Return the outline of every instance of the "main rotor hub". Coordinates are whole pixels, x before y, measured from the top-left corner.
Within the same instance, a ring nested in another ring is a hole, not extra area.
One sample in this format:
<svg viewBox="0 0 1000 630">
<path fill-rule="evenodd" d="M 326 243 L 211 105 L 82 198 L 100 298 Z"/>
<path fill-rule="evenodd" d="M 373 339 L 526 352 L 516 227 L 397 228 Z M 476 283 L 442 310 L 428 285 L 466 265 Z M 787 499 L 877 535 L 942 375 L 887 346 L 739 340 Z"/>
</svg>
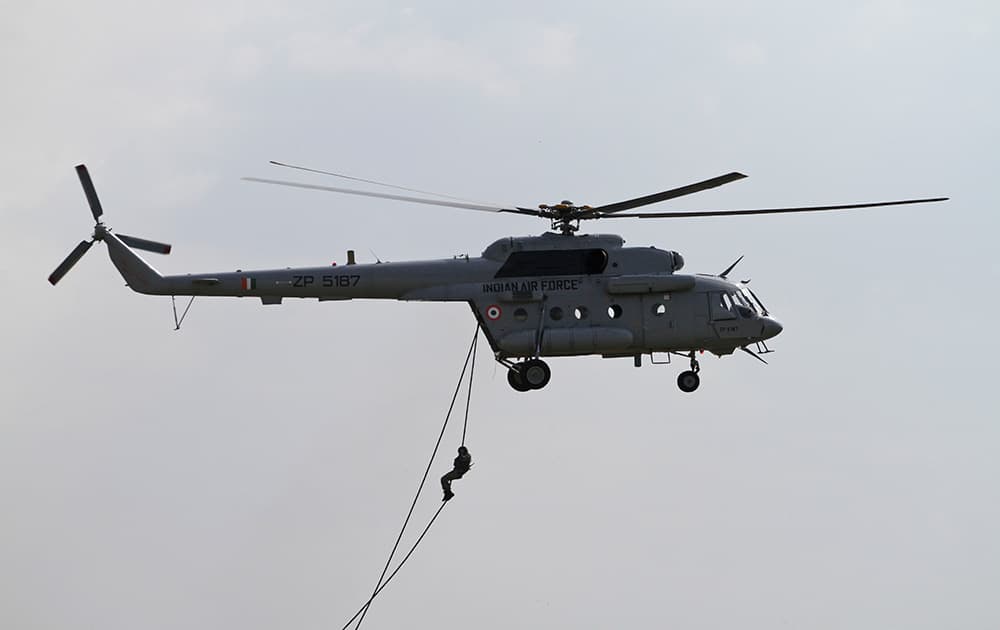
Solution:
<svg viewBox="0 0 1000 630">
<path fill-rule="evenodd" d="M 551 221 L 552 229 L 557 230 L 564 234 L 569 235 L 579 230 L 579 221 L 583 218 L 593 218 L 586 215 L 593 208 L 588 205 L 576 205 L 570 200 L 562 200 L 560 203 L 552 205 L 544 204 L 539 204 L 539 209 L 543 211 L 542 216 L 548 217 Z"/>
</svg>

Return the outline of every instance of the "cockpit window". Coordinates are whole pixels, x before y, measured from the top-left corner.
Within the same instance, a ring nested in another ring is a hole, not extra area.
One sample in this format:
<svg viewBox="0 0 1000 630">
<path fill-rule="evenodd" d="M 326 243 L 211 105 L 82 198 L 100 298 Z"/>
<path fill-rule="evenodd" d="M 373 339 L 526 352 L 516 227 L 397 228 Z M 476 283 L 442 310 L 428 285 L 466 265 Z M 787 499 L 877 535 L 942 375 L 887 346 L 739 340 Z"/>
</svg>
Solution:
<svg viewBox="0 0 1000 630">
<path fill-rule="evenodd" d="M 711 294 L 711 314 L 713 320 L 727 320 L 736 318 L 731 297 L 725 293 L 719 292 Z"/>
<path fill-rule="evenodd" d="M 724 320 L 740 318 L 751 319 L 755 317 L 757 312 L 752 303 L 741 291 L 733 291 L 729 292 L 723 292 L 713 293 L 711 298 L 712 312 L 712 320 Z"/>
<path fill-rule="evenodd" d="M 747 298 L 742 289 L 741 289 L 732 294 L 736 303 L 736 309 L 738 314 L 742 317 L 746 319 L 752 318 L 755 314 L 756 310 L 753 306 L 752 302 Z"/>
<path fill-rule="evenodd" d="M 768 316 L 768 311 L 767 309 L 753 291 L 747 287 L 743 288 L 744 293 L 748 298 L 752 298 L 751 304 L 759 307 L 759 312 L 764 316 Z"/>
</svg>

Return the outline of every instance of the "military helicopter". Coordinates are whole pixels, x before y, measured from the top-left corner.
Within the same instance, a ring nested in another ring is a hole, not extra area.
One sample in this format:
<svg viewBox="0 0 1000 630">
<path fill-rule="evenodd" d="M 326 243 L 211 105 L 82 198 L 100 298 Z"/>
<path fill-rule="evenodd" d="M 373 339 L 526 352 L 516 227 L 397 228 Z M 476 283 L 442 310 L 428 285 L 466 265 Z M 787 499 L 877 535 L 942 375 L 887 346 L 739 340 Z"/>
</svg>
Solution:
<svg viewBox="0 0 1000 630">
<path fill-rule="evenodd" d="M 280 304 L 284 298 L 315 298 L 319 300 L 382 299 L 469 303 L 498 362 L 506 367 L 509 385 L 520 393 L 546 387 L 552 372 L 542 357 L 597 355 L 607 358 L 632 357 L 638 368 L 643 354 L 686 357 L 691 367 L 678 375 L 677 385 L 684 392 L 694 392 L 700 385 L 698 353 L 730 355 L 738 349 L 766 363 L 760 355 L 771 351 L 765 342 L 779 334 L 783 327 L 746 283 L 729 281 L 728 276 L 741 258 L 719 274 L 680 274 L 685 262 L 680 253 L 651 247 L 625 247 L 621 236 L 606 234 L 577 234 L 581 221 L 616 218 L 676 218 L 791 213 L 854 209 L 945 201 L 946 197 L 838 205 L 715 211 L 630 213 L 626 211 L 731 183 L 747 177 L 738 171 L 642 197 L 599 206 L 577 205 L 568 200 L 535 208 L 474 203 L 434 193 L 274 161 L 275 165 L 421 193 L 419 197 L 260 178 L 244 178 L 254 182 L 456 208 L 525 215 L 550 220 L 551 231 L 535 236 L 499 238 L 477 257 L 464 256 L 430 261 L 356 263 L 353 250 L 347 252 L 347 265 L 168 275 L 161 275 L 133 250 L 169 254 L 171 245 L 113 232 L 101 219 L 103 211 L 86 165 L 75 167 L 96 223 L 91 240 L 81 242 L 48 278 L 54 286 L 98 240 L 107 243 L 110 258 L 133 291 L 155 295 L 257 297 L 266 305 Z"/>
</svg>

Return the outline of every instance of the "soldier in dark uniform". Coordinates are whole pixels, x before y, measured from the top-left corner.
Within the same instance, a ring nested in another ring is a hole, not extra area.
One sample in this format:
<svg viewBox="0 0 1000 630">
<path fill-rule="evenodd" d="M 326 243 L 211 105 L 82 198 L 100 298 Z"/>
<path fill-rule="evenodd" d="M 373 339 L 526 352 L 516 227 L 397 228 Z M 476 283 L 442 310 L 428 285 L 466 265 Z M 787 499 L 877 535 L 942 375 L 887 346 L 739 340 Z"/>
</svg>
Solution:
<svg viewBox="0 0 1000 630">
<path fill-rule="evenodd" d="M 451 481 L 462 478 L 469 470 L 472 464 L 472 459 L 468 449 L 464 446 L 458 447 L 458 455 L 454 460 L 453 469 L 441 477 L 441 483 L 444 493 L 443 501 L 447 501 L 452 498 L 454 494 L 451 489 Z"/>
</svg>

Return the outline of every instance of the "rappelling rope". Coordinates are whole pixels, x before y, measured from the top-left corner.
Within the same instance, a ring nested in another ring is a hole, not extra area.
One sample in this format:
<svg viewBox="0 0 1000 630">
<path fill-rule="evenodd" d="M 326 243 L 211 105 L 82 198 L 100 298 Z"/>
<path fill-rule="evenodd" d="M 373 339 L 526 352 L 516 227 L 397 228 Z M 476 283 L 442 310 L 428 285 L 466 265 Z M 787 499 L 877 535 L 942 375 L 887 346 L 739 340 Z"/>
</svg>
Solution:
<svg viewBox="0 0 1000 630">
<path fill-rule="evenodd" d="M 474 337 L 472 344 L 471 354 L 471 366 L 469 374 L 469 380 L 466 405 L 464 417 L 461 446 L 465 446 L 469 412 L 471 404 L 471 398 L 473 381 L 475 369 L 476 351 L 478 339 L 478 324 L 477 326 L 477 333 Z"/>
<path fill-rule="evenodd" d="M 440 506 L 415 542 L 396 568 L 380 585 L 369 599 L 346 623 L 341 630 L 346 630 L 357 617 L 365 612 L 372 602 L 375 597 L 382 591 L 399 571 L 429 530 L 431 526 L 442 511 L 447 502 L 442 502 Z"/>
<path fill-rule="evenodd" d="M 432 466 L 449 421 L 471 360 L 474 367 L 476 349 L 479 331 L 479 325 L 477 321 L 475 333 L 464 363 L 461 374 L 429 461 L 410 507 L 374 590 L 371 596 L 361 609 L 345 625 L 344 630 L 357 618 L 356 630 L 360 627 L 373 600 L 411 555 L 438 515 L 443 509 L 446 502 L 443 502 L 419 538 L 388 579 L 384 579 L 410 520 Z M 468 420 L 468 404 L 471 399 L 471 389 L 472 381 L 470 373 L 469 391 L 470 391 L 465 414 L 465 425 Z M 463 446 L 464 444 L 465 427 L 463 427 Z"/>
</svg>

